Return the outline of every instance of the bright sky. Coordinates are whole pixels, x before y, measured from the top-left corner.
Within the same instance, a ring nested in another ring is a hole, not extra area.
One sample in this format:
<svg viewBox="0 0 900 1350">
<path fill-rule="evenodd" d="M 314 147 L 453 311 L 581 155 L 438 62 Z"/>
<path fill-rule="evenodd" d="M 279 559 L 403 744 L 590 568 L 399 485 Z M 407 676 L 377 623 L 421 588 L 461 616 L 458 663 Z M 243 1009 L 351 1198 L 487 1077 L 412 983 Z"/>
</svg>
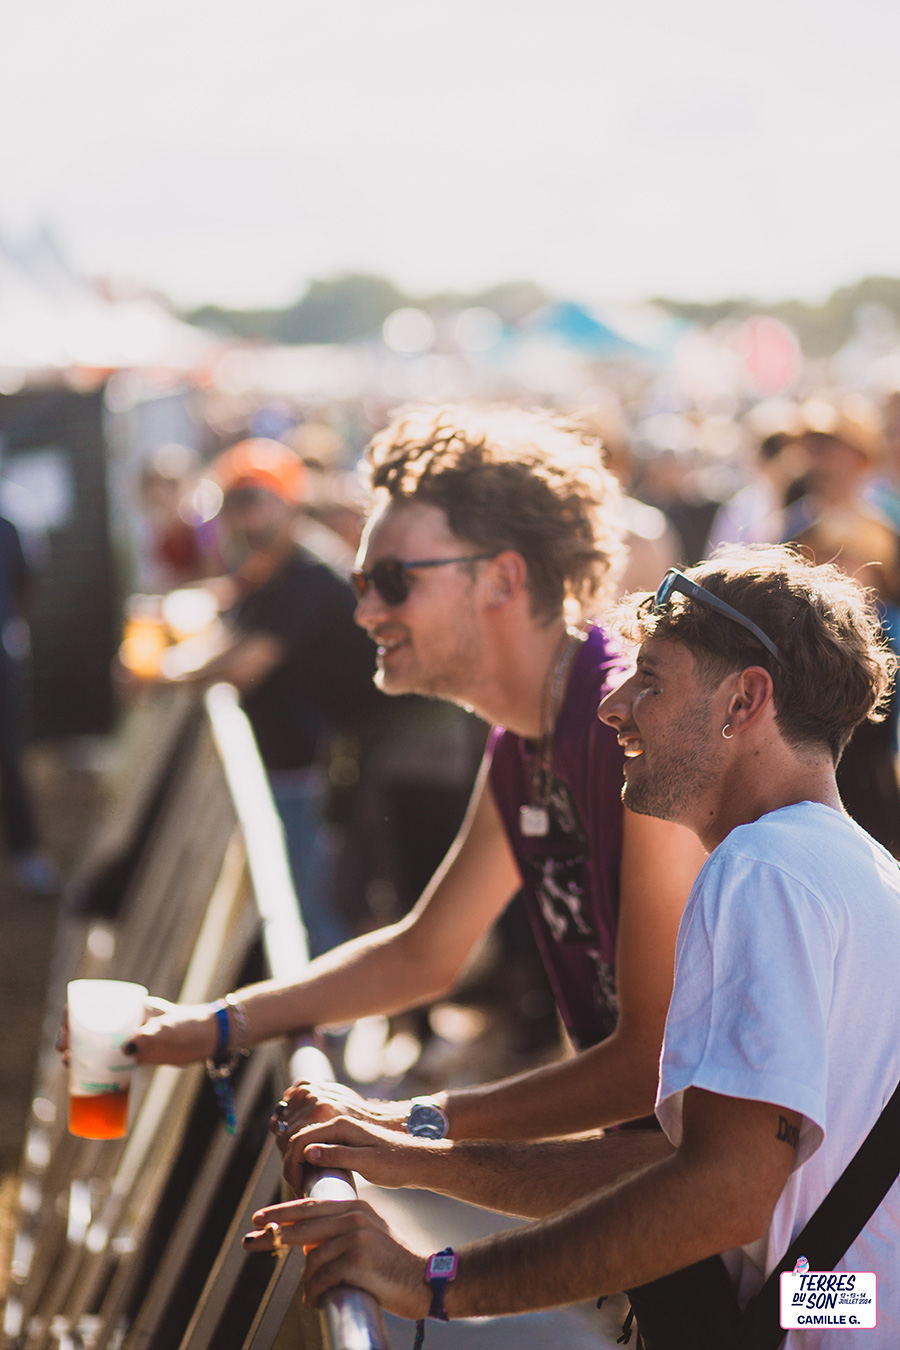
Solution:
<svg viewBox="0 0 900 1350">
<path fill-rule="evenodd" d="M 699 299 L 739 293 L 816 298 L 867 273 L 900 274 L 900 77 L 900 4 L 895 0 L 616 0 L 164 0 L 28 0 L 7 14 L 0 56 L 0 233 L 15 241 L 41 220 L 52 224 L 78 268 L 147 279 L 184 304 L 282 305 L 298 297 L 309 278 L 357 268 L 385 273 L 417 293 L 530 277 L 562 293 L 594 300 L 635 298 L 656 293 Z"/>
</svg>

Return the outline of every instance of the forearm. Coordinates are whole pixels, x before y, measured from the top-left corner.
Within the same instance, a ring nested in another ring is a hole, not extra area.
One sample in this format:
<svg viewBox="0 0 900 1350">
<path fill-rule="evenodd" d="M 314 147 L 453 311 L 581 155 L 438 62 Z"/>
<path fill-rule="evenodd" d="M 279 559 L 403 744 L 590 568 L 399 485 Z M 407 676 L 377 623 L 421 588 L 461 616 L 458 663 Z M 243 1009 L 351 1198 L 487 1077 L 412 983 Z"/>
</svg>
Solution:
<svg viewBox="0 0 900 1350">
<path fill-rule="evenodd" d="M 381 1187 L 425 1189 L 440 1192 L 482 1207 L 525 1217 L 546 1216 L 671 1154 L 671 1146 L 662 1131 L 616 1131 L 588 1138 L 531 1142 L 429 1140 L 413 1138 L 400 1131 L 344 1115 L 317 1121 L 281 1138 L 279 1145 L 285 1158 L 285 1178 L 297 1190 L 303 1164 L 352 1170 Z"/>
<path fill-rule="evenodd" d="M 559 1212 L 591 1193 L 616 1182 L 671 1154 L 672 1148 L 661 1131 L 625 1131 L 585 1140 L 551 1140 L 534 1143 L 497 1143 L 486 1141 L 425 1143 L 406 1157 L 411 1165 L 406 1185 L 433 1190 L 491 1210 L 529 1218 L 539 1218 Z"/>
<path fill-rule="evenodd" d="M 312 962 L 300 984 L 284 987 L 267 982 L 245 991 L 252 1036 L 259 1040 L 307 1025 L 344 1024 L 373 1013 L 391 1014 L 432 1000 L 451 989 L 470 954 L 514 892 L 518 876 L 489 793 L 484 791 L 484 770 L 462 829 L 413 911 L 397 923 L 347 943 Z"/>
<path fill-rule="evenodd" d="M 491 802 L 480 801 L 414 910 L 398 923 L 353 940 L 310 963 L 296 982 L 266 981 L 235 992 L 248 1020 L 244 1045 L 251 1045 L 312 1026 L 342 1025 L 373 1013 L 389 1014 L 430 1001 L 451 988 L 469 955 L 509 898 L 517 877 Z M 215 1024 L 209 1004 L 185 1012 L 176 1008 L 154 1020 L 136 1036 L 135 1052 L 139 1062 L 186 1063 L 211 1055 L 215 1042 Z"/>
<path fill-rule="evenodd" d="M 560 1141 L 558 1145 L 492 1145 L 497 1154 L 481 1153 L 497 1165 L 512 1157 L 513 1185 L 535 1197 L 552 1183 L 556 1202 L 595 1186 L 588 1197 L 545 1219 L 460 1249 L 458 1277 L 445 1289 L 445 1305 L 451 1318 L 515 1313 L 557 1306 L 635 1287 L 712 1255 L 759 1240 L 771 1225 L 773 1210 L 790 1174 L 795 1148 L 783 1121 L 799 1131 L 800 1113 L 773 1103 L 726 1097 L 690 1088 L 682 1102 L 682 1138 L 678 1149 L 633 1171 L 639 1146 L 661 1149 L 664 1142 L 624 1132 L 600 1140 Z M 395 1240 L 371 1208 L 359 1200 L 347 1203 L 299 1201 L 271 1207 L 253 1216 L 258 1229 L 244 1238 L 250 1250 L 272 1250 L 278 1238 L 307 1248 L 306 1288 L 314 1306 L 327 1290 L 342 1283 L 370 1289 L 385 1307 L 410 1318 L 425 1315 L 428 1293 L 421 1286 L 425 1259 Z M 339 1166 L 353 1165 L 350 1154 L 406 1153 L 392 1133 L 337 1120 L 317 1131 L 322 1139 L 344 1135 L 352 1147 L 312 1144 Z M 484 1145 L 443 1142 L 436 1151 L 459 1176 Z M 421 1184 L 422 1163 L 406 1159 L 406 1181 Z M 496 1202 L 501 1184 L 494 1180 L 477 1188 Z M 416 1159 L 426 1154 L 427 1145 L 415 1146 Z M 623 1154 L 615 1165 L 613 1147 Z"/>
<path fill-rule="evenodd" d="M 657 1085 L 659 1045 L 652 1037 L 628 1038 L 616 1032 L 604 1042 L 570 1058 L 497 1082 L 447 1092 L 435 1098 L 449 1116 L 451 1138 L 531 1139 L 552 1138 L 600 1128 L 653 1113 Z"/>
<path fill-rule="evenodd" d="M 248 1038 L 250 1045 L 310 1026 L 343 1025 L 374 1013 L 391 1014 L 427 1001 L 446 991 L 449 975 L 433 962 L 410 956 L 411 939 L 400 924 L 349 941 L 311 962 L 302 979 L 294 983 L 264 981 L 239 990 L 237 996 L 244 1005 L 248 1022 Z"/>
<path fill-rule="evenodd" d="M 460 1252 L 459 1278 L 447 1291 L 446 1305 L 451 1318 L 503 1314 L 563 1305 L 627 1290 L 749 1240 L 748 1230 L 735 1220 L 741 1213 L 740 1197 L 723 1193 L 685 1172 L 675 1157 L 662 1161 L 544 1221 L 486 1239 Z"/>
<path fill-rule="evenodd" d="M 409 948 L 418 953 L 418 945 L 402 924 L 354 940 L 312 962 L 297 983 L 266 981 L 235 991 L 232 998 L 244 1011 L 231 1016 L 232 1050 L 239 1034 L 241 1048 L 249 1048 L 271 1039 L 315 1026 L 348 1023 L 371 1013 L 388 1013 L 426 1001 L 445 989 L 446 968 L 421 953 L 411 958 Z M 214 1004 L 168 1005 L 152 999 L 150 1006 L 156 1013 L 134 1037 L 129 1049 L 140 1063 L 187 1064 L 211 1057 L 217 1044 L 218 1030 Z"/>
<path fill-rule="evenodd" d="M 790 1170 L 794 1148 L 783 1140 L 782 1117 L 799 1126 L 800 1116 L 770 1103 L 723 1097 L 691 1088 L 685 1095 L 682 1110 L 682 1139 L 679 1150 L 545 1221 L 480 1242 L 460 1254 L 460 1277 L 446 1300 L 450 1316 L 486 1315 L 549 1307 L 632 1288 L 682 1268 L 708 1256 L 756 1241 L 765 1234 Z"/>
</svg>

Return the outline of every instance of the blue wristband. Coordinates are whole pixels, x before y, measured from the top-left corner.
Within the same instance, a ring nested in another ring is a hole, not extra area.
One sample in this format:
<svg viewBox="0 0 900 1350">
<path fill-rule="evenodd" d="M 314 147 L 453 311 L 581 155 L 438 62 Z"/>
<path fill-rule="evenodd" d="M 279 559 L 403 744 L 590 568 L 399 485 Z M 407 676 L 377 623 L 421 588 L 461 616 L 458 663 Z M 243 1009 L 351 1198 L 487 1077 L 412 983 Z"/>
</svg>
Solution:
<svg viewBox="0 0 900 1350">
<path fill-rule="evenodd" d="M 214 1008 L 217 1031 L 217 1039 L 213 1055 L 206 1063 L 207 1073 L 211 1080 L 218 1105 L 224 1120 L 226 1132 L 233 1136 L 236 1132 L 237 1125 L 234 1095 L 230 1079 L 237 1057 L 229 1057 L 229 1051 L 231 1040 L 231 1022 L 227 1005 L 223 1000 Z"/>
<path fill-rule="evenodd" d="M 217 1040 L 212 1058 L 214 1064 L 220 1065 L 227 1059 L 231 1040 L 231 1022 L 227 1006 L 223 1001 L 215 1007 L 215 1016 L 217 1028 Z"/>
</svg>

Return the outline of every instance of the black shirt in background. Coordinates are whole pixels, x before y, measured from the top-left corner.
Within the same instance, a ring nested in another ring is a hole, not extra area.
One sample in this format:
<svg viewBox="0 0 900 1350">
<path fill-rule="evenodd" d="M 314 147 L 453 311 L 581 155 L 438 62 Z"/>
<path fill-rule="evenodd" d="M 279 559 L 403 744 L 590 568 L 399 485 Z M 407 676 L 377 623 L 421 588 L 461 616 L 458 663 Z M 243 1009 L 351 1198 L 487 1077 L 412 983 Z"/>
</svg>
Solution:
<svg viewBox="0 0 900 1350">
<path fill-rule="evenodd" d="M 298 546 L 285 565 L 257 590 L 233 607 L 228 620 L 240 634 L 267 633 L 280 638 L 287 650 L 282 662 L 242 696 L 242 705 L 252 725 L 264 765 L 271 771 L 307 768 L 319 759 L 326 740 L 336 730 L 363 726 L 386 698 L 374 687 L 375 644 L 353 620 L 355 601 L 348 581 L 306 549 Z"/>
</svg>

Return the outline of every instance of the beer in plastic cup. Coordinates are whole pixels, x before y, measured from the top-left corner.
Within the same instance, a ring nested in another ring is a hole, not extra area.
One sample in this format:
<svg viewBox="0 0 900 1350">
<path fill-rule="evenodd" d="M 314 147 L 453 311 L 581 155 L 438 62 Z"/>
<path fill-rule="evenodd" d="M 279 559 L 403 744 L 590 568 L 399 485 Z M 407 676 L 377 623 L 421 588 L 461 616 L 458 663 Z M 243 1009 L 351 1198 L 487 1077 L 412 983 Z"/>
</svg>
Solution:
<svg viewBox="0 0 900 1350">
<path fill-rule="evenodd" d="M 143 1023 L 148 990 L 142 985 L 125 981 L 79 979 L 68 983 L 68 1009 L 70 1068 L 69 1090 L 70 1094 L 69 1131 L 76 1136 L 92 1139 L 122 1138 L 127 1132 L 129 1093 L 134 1062 L 122 1049 Z"/>
</svg>

